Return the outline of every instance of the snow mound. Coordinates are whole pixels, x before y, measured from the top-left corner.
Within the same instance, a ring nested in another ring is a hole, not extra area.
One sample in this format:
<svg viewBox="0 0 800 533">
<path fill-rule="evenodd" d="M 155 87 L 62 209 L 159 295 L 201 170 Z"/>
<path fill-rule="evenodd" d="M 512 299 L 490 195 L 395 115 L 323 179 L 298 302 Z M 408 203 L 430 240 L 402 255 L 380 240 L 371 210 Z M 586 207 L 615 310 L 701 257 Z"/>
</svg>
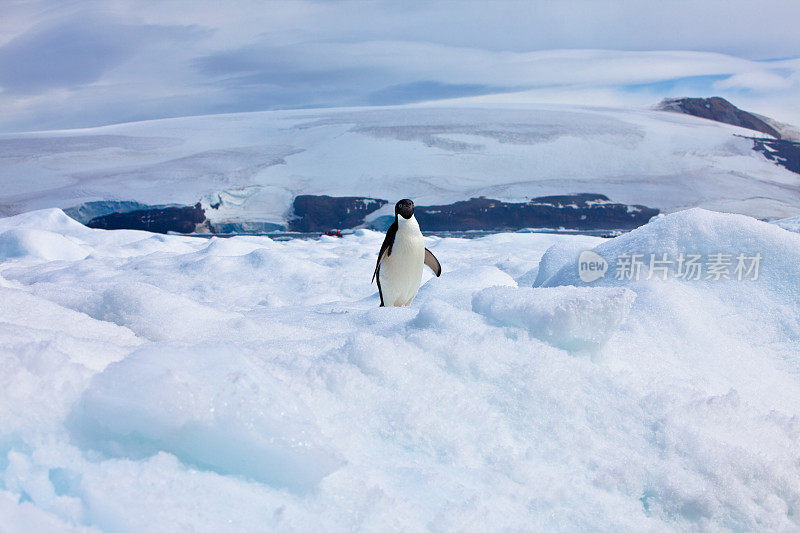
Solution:
<svg viewBox="0 0 800 533">
<path fill-rule="evenodd" d="M 635 299 L 635 293 L 625 288 L 564 287 L 550 288 L 526 288 L 492 287 L 477 293 L 472 301 L 473 310 L 500 325 L 523 328 L 532 336 L 564 349 L 573 350 L 596 347 L 603 344 L 619 327 L 626 318 Z"/>
<path fill-rule="evenodd" d="M 800 216 L 792 217 L 775 221 L 773 223 L 785 229 L 796 233 L 800 233 Z"/>
<path fill-rule="evenodd" d="M 439 278 L 433 278 L 421 288 L 419 294 L 415 299 L 419 304 L 435 299 L 446 301 L 456 307 L 468 309 L 474 292 L 487 287 L 498 286 L 516 286 L 516 283 L 512 277 L 498 268 L 491 266 L 481 266 L 477 267 L 464 268 L 454 272 L 445 271 Z"/>
<path fill-rule="evenodd" d="M 786 367 L 800 371 L 800 358 L 785 355 L 800 346 L 800 285 L 796 282 L 800 259 L 800 236 L 769 223 L 738 215 L 692 209 L 661 217 L 629 233 L 596 246 L 594 251 L 608 262 L 608 271 L 604 277 L 590 283 L 591 287 L 624 287 L 633 290 L 637 295 L 632 314 L 633 320 L 626 331 L 636 345 L 635 351 L 652 351 L 655 345 L 670 345 L 671 358 L 704 352 L 704 360 L 725 366 L 721 373 L 742 372 L 756 364 L 750 358 L 779 358 Z M 544 286 L 584 286 L 575 263 L 563 266 Z M 701 266 L 699 276 L 683 276 L 688 270 L 677 261 L 682 254 L 695 256 Z M 730 261 L 720 276 L 715 275 L 710 266 L 720 255 Z M 656 260 L 664 259 L 675 262 L 649 274 L 651 256 Z M 644 263 L 639 275 L 631 275 L 630 258 L 637 255 Z M 739 255 L 744 259 L 742 271 L 737 275 L 736 269 Z M 749 269 L 757 256 L 757 267 L 748 273 Z M 667 362 L 660 361 L 655 367 L 664 368 Z"/>
<path fill-rule="evenodd" d="M 189 342 L 193 339 L 199 340 L 213 337 L 228 326 L 228 322 L 235 316 L 208 306 L 180 294 L 173 294 L 149 283 L 134 281 L 127 281 L 113 284 L 95 284 L 82 291 L 77 291 L 64 295 L 52 295 L 51 297 L 63 305 L 86 314 L 95 319 L 125 327 L 144 338 L 155 341 L 174 339 L 179 339 Z"/>
<path fill-rule="evenodd" d="M 693 210 L 663 217 L 617 239 L 541 234 L 500 234 L 473 239 L 425 238 L 445 269 L 440 279 L 426 271 L 426 282 L 410 308 L 380 308 L 371 275 L 383 235 L 365 230 L 337 239 L 274 241 L 260 237 L 213 239 L 77 228 L 54 211 L 0 221 L 0 231 L 37 231 L 72 239 L 90 255 L 75 261 L 50 261 L 32 253 L 0 262 L 0 511 L 7 529 L 27 520 L 33 529 L 135 531 L 157 528 L 170 531 L 339 530 L 592 530 L 615 531 L 714 530 L 797 530 L 800 525 L 800 295 L 797 281 L 800 235 L 750 218 Z M 616 279 L 616 259 L 631 254 L 717 253 L 762 254 L 758 279 Z M 587 285 L 580 280 L 573 252 L 592 249 L 610 264 L 605 276 Z M 529 287 L 539 273 L 548 278 L 540 287 Z"/>
<path fill-rule="evenodd" d="M 94 528 L 79 527 L 60 519 L 57 515 L 43 511 L 29 501 L 20 502 L 18 497 L 10 492 L 0 490 L 0 514 L 3 518 L 3 531 L 7 533 L 27 533 L 33 531 L 44 533 L 98 533 L 102 530 Z"/>
<path fill-rule="evenodd" d="M 800 259 L 800 236 L 775 225 L 740 215 L 721 213 L 696 208 L 657 218 L 649 223 L 626 234 L 598 245 L 593 250 L 609 263 L 607 275 L 590 284 L 600 286 L 657 287 L 660 281 L 679 282 L 695 290 L 708 291 L 728 301 L 736 301 L 745 305 L 762 304 L 766 307 L 779 302 L 792 305 L 800 305 L 800 284 L 795 283 Z M 577 264 L 571 263 L 564 266 L 543 285 L 547 286 L 586 285 L 580 280 Z M 698 256 L 697 262 L 702 265 L 699 278 L 679 275 L 688 271 L 684 264 L 682 271 L 677 259 L 682 255 L 687 259 L 691 255 Z M 715 275 L 708 267 L 719 254 L 727 262 L 720 276 Z M 640 276 L 632 275 L 628 261 L 635 255 L 642 263 Z M 742 256 L 742 272 L 736 273 L 737 256 Z M 656 261 L 652 276 L 647 280 L 651 259 Z M 757 267 L 749 272 L 754 257 L 758 257 Z M 669 261 L 663 265 L 667 270 L 660 270 L 658 260 Z M 758 299 L 746 304 L 745 297 Z"/>
<path fill-rule="evenodd" d="M 319 481 L 342 464 L 341 459 L 322 443 L 322 437 L 312 421 L 314 417 L 288 386 L 270 374 L 269 370 L 236 349 L 225 345 L 208 345 L 191 348 L 156 346 L 145 348 L 110 366 L 96 377 L 82 398 L 72 420 L 72 436 L 84 445 L 112 456 L 140 458 L 164 451 L 174 454 L 184 462 L 222 474 L 232 474 L 300 492 L 313 489 Z"/>
<path fill-rule="evenodd" d="M 576 264 L 581 252 L 587 248 L 579 243 L 568 241 L 555 244 L 547 249 L 541 260 L 537 270 L 536 277 L 533 286 L 537 287 L 542 285 L 566 264 Z"/>
<path fill-rule="evenodd" d="M 58 233 L 64 235 L 79 237 L 92 233 L 91 229 L 66 215 L 61 209 L 53 208 L 26 212 L 15 216 L 4 218 L 0 218 L 0 230 L 18 227 L 24 227 L 30 229 L 36 229 Z"/>
<path fill-rule="evenodd" d="M 0 260 L 15 258 L 22 258 L 29 257 L 51 261 L 59 260 L 72 261 L 83 259 L 88 255 L 88 251 L 83 247 L 69 238 L 61 234 L 35 229 L 13 228 L 0 233 Z"/>
</svg>

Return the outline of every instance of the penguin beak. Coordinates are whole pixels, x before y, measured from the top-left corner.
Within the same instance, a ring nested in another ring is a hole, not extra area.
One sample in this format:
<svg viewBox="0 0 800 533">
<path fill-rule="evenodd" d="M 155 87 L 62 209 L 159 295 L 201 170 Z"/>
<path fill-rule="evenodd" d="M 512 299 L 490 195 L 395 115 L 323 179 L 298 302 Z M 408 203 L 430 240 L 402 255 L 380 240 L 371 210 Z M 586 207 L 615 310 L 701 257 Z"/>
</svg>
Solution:
<svg viewBox="0 0 800 533">
<path fill-rule="evenodd" d="M 413 216 L 414 212 L 414 204 L 411 200 L 407 199 L 403 199 L 396 204 L 396 210 L 395 208 L 396 215 L 401 215 L 404 219 L 409 219 Z"/>
</svg>

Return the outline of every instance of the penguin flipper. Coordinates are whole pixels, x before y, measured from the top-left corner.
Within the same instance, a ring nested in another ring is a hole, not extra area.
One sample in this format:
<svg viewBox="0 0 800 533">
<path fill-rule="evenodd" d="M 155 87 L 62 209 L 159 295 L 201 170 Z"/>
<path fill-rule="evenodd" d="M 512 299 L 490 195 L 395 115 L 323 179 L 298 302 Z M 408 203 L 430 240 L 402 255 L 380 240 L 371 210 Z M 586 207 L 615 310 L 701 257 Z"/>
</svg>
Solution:
<svg viewBox="0 0 800 533">
<path fill-rule="evenodd" d="M 377 261 L 375 269 L 373 275 L 372 282 L 375 282 L 376 278 L 379 278 L 378 274 L 379 274 L 380 265 L 382 260 L 389 255 L 389 249 L 384 249 L 386 250 L 382 250 Z M 380 283 L 378 280 L 378 286 Z"/>
<path fill-rule="evenodd" d="M 442 271 L 441 266 L 439 262 L 432 252 L 426 248 L 425 253 L 424 264 L 428 266 L 434 273 L 438 277 L 440 276 Z"/>
</svg>

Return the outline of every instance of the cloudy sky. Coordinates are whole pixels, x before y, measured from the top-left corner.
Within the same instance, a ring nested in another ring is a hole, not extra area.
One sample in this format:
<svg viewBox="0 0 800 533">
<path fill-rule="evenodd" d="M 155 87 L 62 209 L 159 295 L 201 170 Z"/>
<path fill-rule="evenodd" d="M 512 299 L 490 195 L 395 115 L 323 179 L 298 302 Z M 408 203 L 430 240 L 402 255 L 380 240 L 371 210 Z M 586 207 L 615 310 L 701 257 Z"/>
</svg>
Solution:
<svg viewBox="0 0 800 533">
<path fill-rule="evenodd" d="M 0 12 L 0 132 L 79 127 L 174 116 L 286 108 L 398 104 L 448 98 L 471 98 L 481 101 L 543 102 L 611 106 L 651 106 L 666 96 L 725 96 L 742 107 L 800 125 L 800 1 L 647 1 L 417 1 L 188 1 L 108 0 L 102 1 L 2 0 Z"/>
</svg>

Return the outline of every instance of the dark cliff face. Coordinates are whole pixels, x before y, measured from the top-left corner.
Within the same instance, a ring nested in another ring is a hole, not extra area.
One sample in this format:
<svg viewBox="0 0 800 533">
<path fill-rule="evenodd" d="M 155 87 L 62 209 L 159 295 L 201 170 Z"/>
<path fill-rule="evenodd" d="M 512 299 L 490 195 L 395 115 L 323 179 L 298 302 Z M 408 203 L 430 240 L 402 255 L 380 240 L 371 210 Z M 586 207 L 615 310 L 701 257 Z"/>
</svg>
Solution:
<svg viewBox="0 0 800 533">
<path fill-rule="evenodd" d="M 795 173 L 800 173 L 800 143 L 786 140 L 775 140 L 752 138 L 755 150 L 760 152 L 769 160 Z"/>
<path fill-rule="evenodd" d="M 481 197 L 446 205 L 416 206 L 415 214 L 424 231 L 511 231 L 529 228 L 583 230 L 627 230 L 645 224 L 660 211 L 645 206 L 614 203 L 602 194 L 580 194 L 540 197 L 519 203 L 507 202 Z M 294 205 L 296 218 L 290 222 L 290 230 L 300 232 L 321 233 L 336 229 L 354 228 L 365 224 L 365 217 L 387 203 L 386 200 L 361 197 L 340 197 L 303 195 L 295 198 Z M 217 232 L 222 230 L 207 221 L 200 203 L 194 206 L 153 208 L 122 213 L 113 213 L 93 218 L 86 224 L 90 227 L 104 229 L 133 229 L 161 233 Z M 257 233 L 268 231 L 259 223 L 241 222 L 237 227 L 226 229 L 234 233 Z M 388 219 L 387 226 L 394 217 L 380 217 Z"/>
<path fill-rule="evenodd" d="M 606 196 L 595 194 L 578 194 L 574 195 L 539 197 L 520 203 L 511 203 L 485 198 L 476 198 L 448 205 L 432 206 L 419 206 L 414 211 L 422 229 L 430 231 L 486 230 L 517 230 L 527 228 L 561 228 L 579 230 L 614 229 L 632 229 L 647 223 L 660 210 L 637 205 L 633 206 L 611 202 Z"/>
<path fill-rule="evenodd" d="M 781 138 L 780 133 L 764 121 L 752 114 L 740 109 L 721 97 L 712 97 L 710 98 L 689 98 L 665 99 L 656 107 L 661 110 L 682 113 L 737 126 L 761 132 L 779 139 Z"/>
<path fill-rule="evenodd" d="M 480 197 L 445 205 L 415 206 L 415 215 L 424 231 L 461 231 L 472 230 L 503 231 L 536 228 L 583 230 L 595 230 L 632 229 L 646 223 L 660 211 L 645 206 L 620 204 L 610 201 L 606 196 L 597 194 L 577 194 L 570 195 L 539 197 L 518 204 Z M 388 202 L 365 198 L 317 196 L 306 195 L 295 199 L 295 214 L 299 217 L 290 225 L 294 231 L 327 231 L 334 228 L 352 228 L 363 224 L 365 216 Z"/>
<path fill-rule="evenodd" d="M 386 200 L 361 197 L 339 197 L 308 195 L 301 195 L 294 198 L 293 207 L 296 218 L 288 223 L 292 231 L 311 232 L 324 232 L 333 229 L 351 228 L 362 224 L 365 217 L 387 203 Z"/>
<path fill-rule="evenodd" d="M 205 215 L 200 203 L 195 205 L 190 207 L 175 207 L 157 208 L 120 213 L 114 213 L 94 218 L 87 223 L 87 227 L 103 229 L 130 229 L 143 230 L 158 233 L 176 232 L 181 233 L 193 233 L 197 226 L 206 220 Z"/>
</svg>

